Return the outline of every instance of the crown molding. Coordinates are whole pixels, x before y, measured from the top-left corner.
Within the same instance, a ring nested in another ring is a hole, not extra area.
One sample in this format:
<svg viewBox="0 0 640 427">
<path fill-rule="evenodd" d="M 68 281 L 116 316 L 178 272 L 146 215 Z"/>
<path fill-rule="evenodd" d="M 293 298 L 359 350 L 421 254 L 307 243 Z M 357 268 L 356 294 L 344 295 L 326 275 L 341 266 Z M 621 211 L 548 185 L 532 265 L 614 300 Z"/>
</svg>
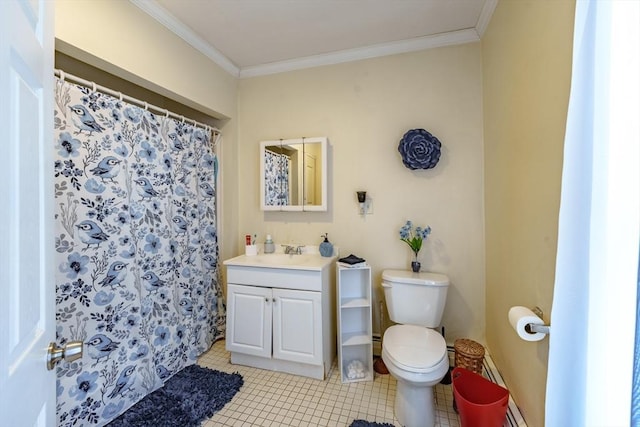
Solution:
<svg viewBox="0 0 640 427">
<path fill-rule="evenodd" d="M 476 25 L 476 30 L 480 39 L 484 33 L 497 6 L 498 0 L 486 0 L 481 11 L 478 21 Z"/>
<path fill-rule="evenodd" d="M 247 78 L 303 69 L 373 58 L 422 50 L 451 45 L 462 44 L 479 41 L 478 34 L 475 29 L 468 29 L 411 39 L 334 52 L 326 54 L 311 56 L 250 67 L 245 67 L 240 70 L 240 78 Z"/>
<path fill-rule="evenodd" d="M 206 56 L 231 75 L 237 77 L 240 75 L 240 69 L 224 55 L 196 34 L 189 28 L 153 0 L 128 0 L 133 4 L 155 19 L 162 25 L 177 35 L 194 48 Z"/>
<path fill-rule="evenodd" d="M 162 25 L 177 35 L 194 48 L 202 53 L 234 77 L 248 78 L 322 66 L 349 62 L 446 46 L 475 42 L 479 41 L 486 28 L 497 5 L 498 0 L 487 0 L 484 5 L 476 27 L 468 29 L 399 41 L 305 57 L 259 65 L 240 68 L 220 52 L 196 34 L 153 0 L 128 0 L 133 4 L 155 19 Z"/>
</svg>

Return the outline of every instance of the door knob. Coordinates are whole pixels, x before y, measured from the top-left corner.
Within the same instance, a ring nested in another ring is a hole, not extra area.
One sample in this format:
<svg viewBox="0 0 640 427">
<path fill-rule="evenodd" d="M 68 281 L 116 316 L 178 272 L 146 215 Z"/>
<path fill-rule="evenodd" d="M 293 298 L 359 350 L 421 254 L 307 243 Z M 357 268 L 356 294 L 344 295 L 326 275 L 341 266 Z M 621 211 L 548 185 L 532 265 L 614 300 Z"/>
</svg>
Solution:
<svg viewBox="0 0 640 427">
<path fill-rule="evenodd" d="M 50 343 L 48 348 L 46 361 L 48 370 L 52 370 L 59 361 L 63 359 L 68 362 L 71 362 L 82 357 L 83 353 L 83 341 L 70 341 L 63 347 L 59 347 L 53 342 Z"/>
</svg>

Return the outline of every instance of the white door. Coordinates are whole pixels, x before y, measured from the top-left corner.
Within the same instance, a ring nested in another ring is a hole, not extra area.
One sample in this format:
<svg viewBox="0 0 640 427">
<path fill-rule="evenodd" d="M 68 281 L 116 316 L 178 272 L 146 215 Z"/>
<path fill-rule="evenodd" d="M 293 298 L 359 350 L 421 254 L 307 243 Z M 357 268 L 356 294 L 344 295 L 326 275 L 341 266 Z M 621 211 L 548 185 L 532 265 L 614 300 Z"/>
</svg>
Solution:
<svg viewBox="0 0 640 427">
<path fill-rule="evenodd" d="M 45 362 L 47 346 L 55 337 L 55 293 L 53 260 L 54 248 L 53 219 L 53 76 L 53 2 L 46 1 L 1 0 L 0 5 L 0 138 L 2 146 L 2 165 L 0 169 L 0 271 L 2 295 L 0 301 L 0 424 L 8 426 L 55 426 L 55 370 L 48 371 Z"/>
<path fill-rule="evenodd" d="M 322 327 L 321 294 L 317 292 L 282 289 L 273 289 L 274 304 L 273 311 L 273 358 L 278 359 L 317 365 L 322 364 Z"/>
<path fill-rule="evenodd" d="M 228 284 L 227 291 L 227 318 L 226 347 L 228 351 L 269 358 L 271 357 L 272 343 L 271 339 L 272 329 L 272 293 L 270 288 Z"/>
<path fill-rule="evenodd" d="M 316 202 L 316 160 L 315 156 L 307 153 L 305 153 L 304 168 L 304 205 L 313 205 L 320 204 Z"/>
</svg>

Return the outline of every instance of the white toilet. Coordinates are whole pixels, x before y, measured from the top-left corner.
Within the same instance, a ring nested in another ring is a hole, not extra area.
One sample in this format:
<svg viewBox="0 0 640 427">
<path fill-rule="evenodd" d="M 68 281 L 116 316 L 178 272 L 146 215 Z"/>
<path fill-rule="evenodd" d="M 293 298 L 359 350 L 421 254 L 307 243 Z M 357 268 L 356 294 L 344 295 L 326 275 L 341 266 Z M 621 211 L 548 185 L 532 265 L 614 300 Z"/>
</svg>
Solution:
<svg viewBox="0 0 640 427">
<path fill-rule="evenodd" d="M 439 326 L 445 305 L 449 281 L 446 275 L 423 272 L 417 273 L 401 270 L 383 270 L 382 283 L 390 319 L 398 324 L 388 328 L 384 334 L 382 345 L 382 358 L 388 370 L 397 379 L 397 389 L 394 410 L 396 417 L 403 427 L 434 427 L 435 417 L 433 386 L 439 383 L 448 371 L 449 365 L 446 343 L 442 335 L 433 329 Z"/>
</svg>

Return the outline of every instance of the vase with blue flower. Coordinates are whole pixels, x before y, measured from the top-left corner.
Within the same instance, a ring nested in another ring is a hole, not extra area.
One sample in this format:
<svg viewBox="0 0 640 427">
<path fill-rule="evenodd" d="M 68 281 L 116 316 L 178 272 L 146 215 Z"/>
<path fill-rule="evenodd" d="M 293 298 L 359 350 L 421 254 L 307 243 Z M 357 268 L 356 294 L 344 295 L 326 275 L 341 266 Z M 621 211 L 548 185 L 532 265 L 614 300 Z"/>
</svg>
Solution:
<svg viewBox="0 0 640 427">
<path fill-rule="evenodd" d="M 419 226 L 414 229 L 412 221 L 408 220 L 401 228 L 399 233 L 400 235 L 400 240 L 408 244 L 414 255 L 414 259 L 411 263 L 412 272 L 420 272 L 421 266 L 420 262 L 418 260 L 418 255 L 422 247 L 423 241 L 426 240 L 431 232 L 431 228 L 427 225 L 426 227 L 421 227 Z"/>
</svg>

